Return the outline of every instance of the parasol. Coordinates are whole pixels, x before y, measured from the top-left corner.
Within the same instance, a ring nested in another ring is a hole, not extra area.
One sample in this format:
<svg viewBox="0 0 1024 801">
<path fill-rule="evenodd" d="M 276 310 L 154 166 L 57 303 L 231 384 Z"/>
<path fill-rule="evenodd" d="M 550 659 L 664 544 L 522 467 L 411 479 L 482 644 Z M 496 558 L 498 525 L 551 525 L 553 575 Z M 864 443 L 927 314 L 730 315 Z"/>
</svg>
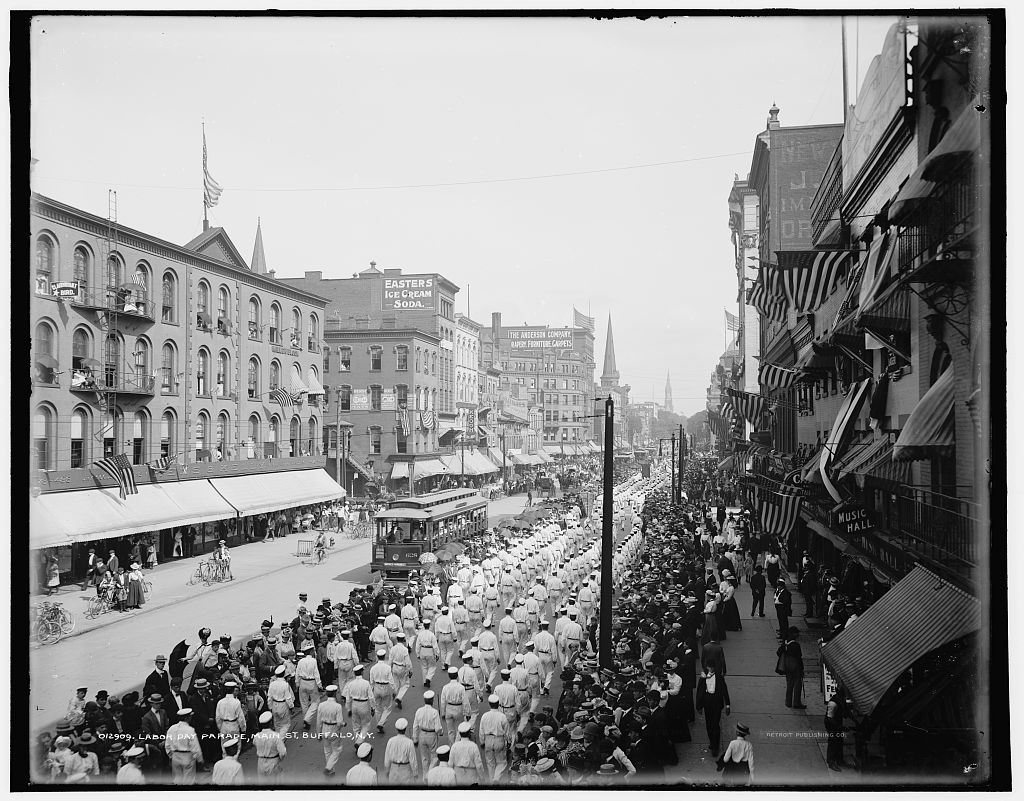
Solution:
<svg viewBox="0 0 1024 801">
<path fill-rule="evenodd" d="M 428 551 L 420 554 L 419 560 L 421 564 L 432 564 L 438 562 L 438 557 L 434 554 Z"/>
<path fill-rule="evenodd" d="M 442 548 L 456 556 L 463 554 L 466 550 L 466 546 L 459 542 L 449 542 Z"/>
<path fill-rule="evenodd" d="M 438 564 L 431 564 L 425 571 L 425 575 L 445 576 L 445 570 Z"/>
<path fill-rule="evenodd" d="M 434 554 L 438 562 L 446 562 L 451 561 L 454 557 L 450 552 L 442 548 Z"/>
</svg>

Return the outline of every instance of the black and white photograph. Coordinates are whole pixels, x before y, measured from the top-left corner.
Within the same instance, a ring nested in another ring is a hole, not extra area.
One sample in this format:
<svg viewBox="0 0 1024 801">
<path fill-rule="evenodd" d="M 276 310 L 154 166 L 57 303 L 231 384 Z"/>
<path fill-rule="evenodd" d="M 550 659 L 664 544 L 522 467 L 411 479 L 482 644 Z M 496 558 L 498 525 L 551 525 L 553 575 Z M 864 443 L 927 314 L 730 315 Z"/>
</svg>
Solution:
<svg viewBox="0 0 1024 801">
<path fill-rule="evenodd" d="M 1006 10 L 822 10 L 11 12 L 12 261 L 30 260 L 28 283 L 12 268 L 11 311 L 12 790 L 225 789 L 536 790 L 1010 789 L 1008 572 L 1016 569 L 1007 531 Z"/>
</svg>

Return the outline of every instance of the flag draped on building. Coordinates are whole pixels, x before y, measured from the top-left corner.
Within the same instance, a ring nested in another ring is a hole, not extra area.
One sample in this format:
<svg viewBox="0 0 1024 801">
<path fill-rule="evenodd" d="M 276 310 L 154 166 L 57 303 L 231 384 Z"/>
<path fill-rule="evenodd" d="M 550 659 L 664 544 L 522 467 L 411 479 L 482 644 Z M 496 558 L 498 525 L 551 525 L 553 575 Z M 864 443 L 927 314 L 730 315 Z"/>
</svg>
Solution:
<svg viewBox="0 0 1024 801">
<path fill-rule="evenodd" d="M 410 432 L 410 427 L 408 409 L 406 405 L 401 405 L 396 414 L 396 421 L 399 432 L 402 435 L 407 437 Z"/>
<path fill-rule="evenodd" d="M 281 406 L 285 408 L 291 408 L 293 401 L 292 395 L 285 389 L 281 387 L 276 388 L 271 390 L 270 395 L 271 399 L 276 402 Z"/>
<path fill-rule="evenodd" d="M 708 414 L 708 425 L 712 432 L 718 440 L 728 441 L 730 437 L 732 428 L 732 421 L 728 420 L 718 413 L 709 411 Z"/>
<path fill-rule="evenodd" d="M 776 265 L 763 261 L 759 261 L 758 276 L 747 292 L 747 304 L 753 306 L 765 317 L 770 320 L 782 321 L 786 318 L 787 302 L 779 271 Z"/>
<path fill-rule="evenodd" d="M 434 410 L 423 410 L 420 414 L 420 420 L 422 428 L 426 430 L 430 430 L 434 427 L 436 420 Z"/>
<path fill-rule="evenodd" d="M 778 251 L 776 255 L 788 308 L 799 313 L 809 313 L 818 308 L 835 290 L 839 277 L 845 273 L 849 263 L 849 251 Z"/>
<path fill-rule="evenodd" d="M 737 413 L 753 425 L 757 423 L 768 408 L 769 399 L 763 396 L 758 395 L 731 388 L 726 388 L 725 392 Z"/>
<path fill-rule="evenodd" d="M 792 530 L 798 517 L 802 499 L 800 495 L 784 494 L 769 491 L 760 493 L 758 498 L 760 505 L 760 522 L 765 533 L 785 539 Z"/>
<path fill-rule="evenodd" d="M 724 310 L 726 326 L 727 331 L 736 332 L 740 331 L 741 325 L 739 317 L 730 313 L 728 310 Z"/>
<path fill-rule="evenodd" d="M 573 307 L 574 327 L 584 328 L 590 332 L 593 333 L 595 329 L 595 321 L 593 317 L 586 316 Z"/>
<path fill-rule="evenodd" d="M 786 389 L 794 385 L 796 378 L 796 373 L 795 369 L 786 368 L 762 361 L 759 366 L 758 377 L 758 382 L 760 386 L 766 389 Z"/>
<path fill-rule="evenodd" d="M 207 146 L 205 134 L 205 126 L 203 126 L 203 162 L 204 184 L 204 203 L 206 208 L 211 208 L 217 205 L 223 189 L 213 178 L 210 174 L 207 164 Z"/>
<path fill-rule="evenodd" d="M 146 464 L 151 469 L 158 472 L 163 472 L 169 469 L 170 466 L 176 462 L 177 455 L 172 456 L 164 456 Z"/>
<path fill-rule="evenodd" d="M 92 466 L 101 470 L 118 483 L 120 499 L 125 500 L 128 494 L 138 494 L 138 489 L 134 477 L 131 464 L 124 453 L 96 461 Z"/>
<path fill-rule="evenodd" d="M 146 282 L 145 275 L 141 273 L 137 272 L 132 274 L 131 280 L 132 284 L 139 287 L 144 290 L 146 289 Z"/>
</svg>

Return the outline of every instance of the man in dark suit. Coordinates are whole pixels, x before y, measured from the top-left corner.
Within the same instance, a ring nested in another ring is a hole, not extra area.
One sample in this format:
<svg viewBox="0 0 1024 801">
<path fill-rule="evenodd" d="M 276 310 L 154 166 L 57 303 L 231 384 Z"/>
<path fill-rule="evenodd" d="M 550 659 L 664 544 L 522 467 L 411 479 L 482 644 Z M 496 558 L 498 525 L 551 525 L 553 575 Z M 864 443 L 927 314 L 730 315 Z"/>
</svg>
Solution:
<svg viewBox="0 0 1024 801">
<path fill-rule="evenodd" d="M 801 647 L 798 641 L 799 630 L 795 627 L 790 627 L 787 633 L 786 640 L 782 647 L 785 655 L 784 659 L 786 683 L 786 707 L 798 709 L 805 709 L 801 696 L 804 667 Z"/>
<path fill-rule="evenodd" d="M 170 676 L 166 669 L 167 660 L 165 655 L 161 654 L 156 656 L 154 661 L 155 665 L 155 669 L 147 676 L 144 687 L 144 695 L 148 697 L 154 694 L 160 694 L 166 699 L 169 697 L 171 688 L 170 685 Z"/>
<path fill-rule="evenodd" d="M 110 548 L 107 563 L 107 567 L 111 572 L 112 575 L 116 576 L 118 571 L 119 563 L 118 557 L 113 549 Z"/>
<path fill-rule="evenodd" d="M 193 691 L 188 698 L 189 706 L 193 710 L 192 725 L 200 739 L 200 745 L 205 763 L 212 766 L 220 757 L 219 741 L 216 736 L 208 736 L 217 734 L 215 713 L 216 709 L 216 702 L 212 694 L 209 681 L 205 678 L 199 678 L 193 682 Z"/>
<path fill-rule="evenodd" d="M 713 639 L 704 645 L 701 657 L 702 668 L 706 671 L 710 668 L 714 668 L 717 675 L 724 677 L 726 674 L 726 663 L 723 646 L 715 639 Z"/>
<path fill-rule="evenodd" d="M 763 574 L 763 569 L 761 565 L 756 565 L 749 581 L 749 585 L 752 596 L 751 618 L 755 616 L 755 611 L 758 611 L 760 617 L 765 617 L 764 608 L 764 601 L 766 590 L 766 580 Z"/>
<path fill-rule="evenodd" d="M 780 578 L 777 583 L 777 587 L 774 598 L 774 602 L 779 626 L 779 638 L 784 640 L 789 629 L 789 618 L 792 613 L 792 599 L 790 591 L 787 589 L 785 580 Z"/>
<path fill-rule="evenodd" d="M 164 700 L 161 695 L 155 694 L 146 697 L 150 708 L 142 718 L 140 736 L 140 744 L 146 749 L 146 760 L 151 769 L 160 772 L 166 770 L 166 755 L 164 739 L 170 724 L 168 716 L 163 707 Z"/>
<path fill-rule="evenodd" d="M 170 695 L 170 701 L 167 708 L 171 709 L 170 703 L 173 703 L 176 708 L 175 713 L 179 710 L 188 707 L 188 699 L 186 695 L 181 692 L 182 680 L 180 677 L 173 677 L 170 683 L 171 688 Z"/>
<path fill-rule="evenodd" d="M 720 749 L 721 729 L 721 715 L 723 708 L 728 716 L 731 712 L 731 703 L 725 677 L 716 673 L 712 667 L 700 676 L 697 692 L 697 706 L 703 710 L 711 754 L 716 757 Z"/>
</svg>

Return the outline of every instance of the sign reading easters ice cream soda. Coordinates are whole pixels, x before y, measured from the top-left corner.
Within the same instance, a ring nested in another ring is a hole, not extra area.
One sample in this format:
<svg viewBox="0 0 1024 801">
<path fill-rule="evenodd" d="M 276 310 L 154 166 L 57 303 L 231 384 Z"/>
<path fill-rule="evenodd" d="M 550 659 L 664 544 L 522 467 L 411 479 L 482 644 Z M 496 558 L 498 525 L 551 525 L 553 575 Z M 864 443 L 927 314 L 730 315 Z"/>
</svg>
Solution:
<svg viewBox="0 0 1024 801">
<path fill-rule="evenodd" d="M 435 277 L 427 275 L 408 275 L 398 278 L 383 278 L 382 310 L 435 310 Z"/>
</svg>

